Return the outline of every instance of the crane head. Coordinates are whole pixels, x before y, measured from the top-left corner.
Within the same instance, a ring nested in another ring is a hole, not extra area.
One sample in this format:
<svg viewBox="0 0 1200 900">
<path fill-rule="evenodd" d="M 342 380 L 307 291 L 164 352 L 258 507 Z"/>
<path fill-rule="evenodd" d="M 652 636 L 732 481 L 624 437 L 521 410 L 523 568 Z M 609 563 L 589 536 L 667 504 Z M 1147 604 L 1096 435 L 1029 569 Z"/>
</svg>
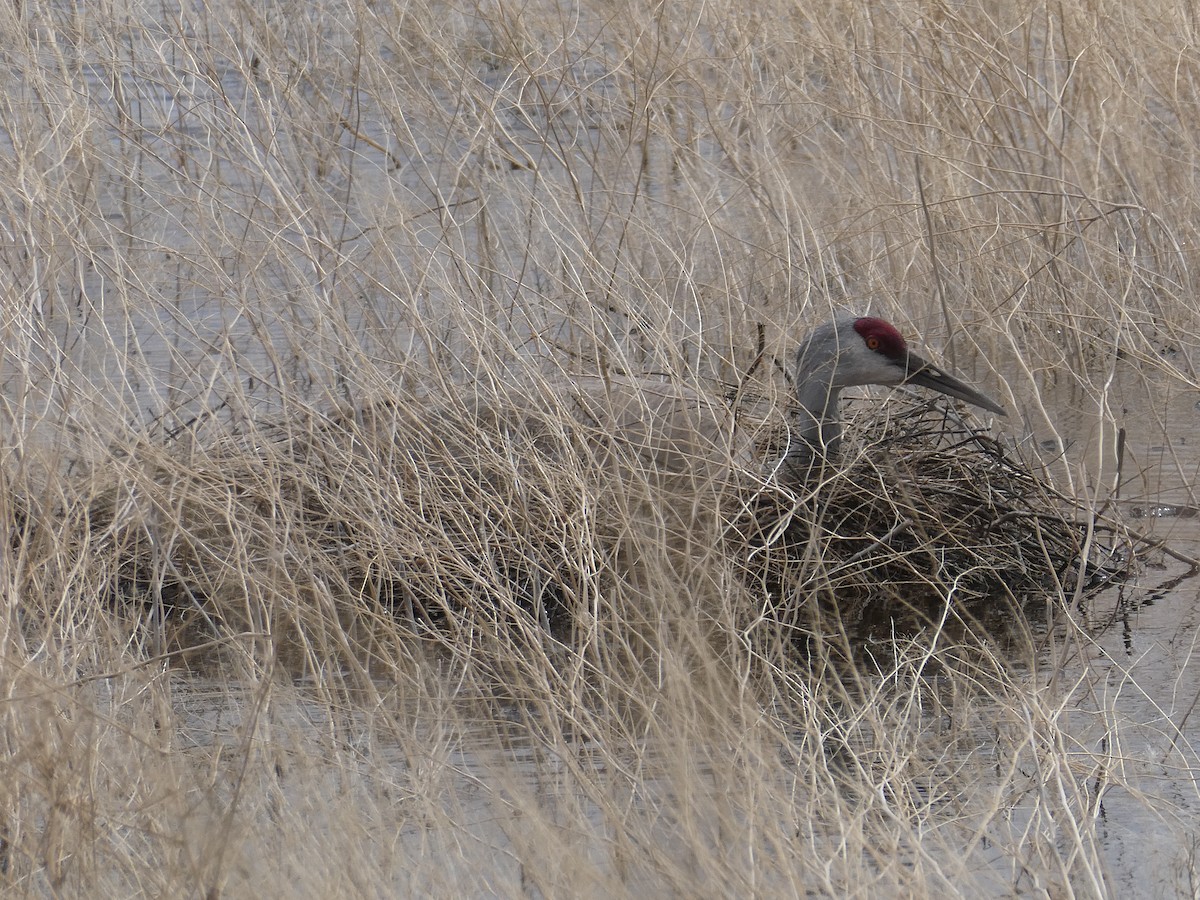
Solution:
<svg viewBox="0 0 1200 900">
<path fill-rule="evenodd" d="M 796 358 L 795 378 L 802 395 L 814 389 L 826 391 L 833 398 L 841 388 L 874 384 L 887 386 L 914 385 L 927 388 L 966 402 L 999 415 L 1006 415 L 1002 406 L 910 350 L 901 334 L 893 325 L 879 318 L 843 316 L 815 329 L 801 346 Z"/>
<path fill-rule="evenodd" d="M 873 358 L 874 377 L 868 381 L 859 383 L 890 385 L 915 385 L 927 388 L 966 402 L 999 415 L 1006 415 L 1004 408 L 983 394 L 909 350 L 905 341 L 896 328 L 884 320 L 872 317 L 855 318 L 851 326 L 868 358 Z"/>
</svg>

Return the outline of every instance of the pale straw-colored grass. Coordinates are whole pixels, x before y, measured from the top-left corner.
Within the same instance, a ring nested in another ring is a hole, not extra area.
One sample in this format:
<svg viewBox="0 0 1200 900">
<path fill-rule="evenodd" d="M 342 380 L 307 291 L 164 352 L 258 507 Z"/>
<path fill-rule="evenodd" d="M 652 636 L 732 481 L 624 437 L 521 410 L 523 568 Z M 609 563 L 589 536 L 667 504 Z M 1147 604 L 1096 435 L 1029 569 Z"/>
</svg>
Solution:
<svg viewBox="0 0 1200 900">
<path fill-rule="evenodd" d="M 29 0 L 0 9 L 0 288 L 0 742 L 0 883 L 6 896 L 778 896 L 1121 895 L 1147 876 L 1162 895 L 1196 890 L 1195 630 L 1187 616 L 1162 642 L 1165 669 L 1111 653 L 1105 616 L 1130 617 L 1147 585 L 1186 591 L 1187 542 L 1156 545 L 1157 516 L 1126 522 L 1127 503 L 1195 505 L 1189 432 L 1200 321 L 1190 263 L 1199 232 L 1195 27 L 1183 5 L 651 4 L 142 3 L 58 4 Z M 881 314 L 1011 410 L 1007 422 L 986 423 L 900 396 L 855 401 L 843 466 L 787 486 L 771 475 L 785 436 L 790 346 L 836 307 Z"/>
</svg>

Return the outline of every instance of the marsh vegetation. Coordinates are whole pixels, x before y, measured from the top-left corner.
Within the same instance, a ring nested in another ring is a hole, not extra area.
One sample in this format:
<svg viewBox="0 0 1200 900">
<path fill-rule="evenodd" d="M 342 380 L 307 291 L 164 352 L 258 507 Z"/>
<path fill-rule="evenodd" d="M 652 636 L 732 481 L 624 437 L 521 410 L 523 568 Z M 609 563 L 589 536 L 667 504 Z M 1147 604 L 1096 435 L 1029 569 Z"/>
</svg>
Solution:
<svg viewBox="0 0 1200 900">
<path fill-rule="evenodd" d="M 1195 496 L 1200 315 L 1191 262 L 1200 241 L 1200 59 L 1191 9 L 1180 5 L 604 3 L 260 2 L 71 4 L 28 0 L 0 8 L 0 435 L 0 885 L 5 896 L 1098 896 L 1195 894 L 1200 821 Z M 997 422 L 905 392 L 859 391 L 850 400 L 841 464 L 789 485 L 771 465 L 788 439 L 788 356 L 807 328 L 846 308 L 882 316 L 1010 411 Z"/>
</svg>

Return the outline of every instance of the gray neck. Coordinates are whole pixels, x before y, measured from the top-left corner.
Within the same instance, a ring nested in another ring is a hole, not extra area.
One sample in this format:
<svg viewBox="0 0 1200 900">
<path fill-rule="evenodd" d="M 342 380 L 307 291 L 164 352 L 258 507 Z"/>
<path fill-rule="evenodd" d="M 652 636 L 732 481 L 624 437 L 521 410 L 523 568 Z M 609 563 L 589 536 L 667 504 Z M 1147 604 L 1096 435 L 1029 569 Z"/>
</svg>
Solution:
<svg viewBox="0 0 1200 900">
<path fill-rule="evenodd" d="M 838 377 L 838 323 L 830 323 L 814 329 L 797 350 L 793 371 L 798 409 L 795 416 L 792 448 L 785 461 L 786 465 L 797 477 L 810 469 L 813 463 L 835 457 L 840 446 L 841 428 L 838 416 L 839 395 L 845 379 Z"/>
<path fill-rule="evenodd" d="M 799 408 L 796 413 L 793 446 L 788 455 L 787 462 L 793 466 L 798 463 L 807 464 L 817 459 L 830 459 L 836 456 L 840 448 L 841 426 L 838 416 L 838 405 L 840 389 L 820 379 L 811 379 L 798 387 L 797 397 Z"/>
</svg>

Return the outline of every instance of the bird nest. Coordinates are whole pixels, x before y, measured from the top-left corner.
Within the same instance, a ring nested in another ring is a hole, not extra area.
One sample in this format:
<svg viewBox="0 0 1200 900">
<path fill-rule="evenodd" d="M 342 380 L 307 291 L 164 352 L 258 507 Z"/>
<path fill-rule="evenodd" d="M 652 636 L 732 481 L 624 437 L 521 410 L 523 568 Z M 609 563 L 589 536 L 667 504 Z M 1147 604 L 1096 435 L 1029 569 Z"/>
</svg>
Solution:
<svg viewBox="0 0 1200 900">
<path fill-rule="evenodd" d="M 936 400 L 889 405 L 887 418 L 856 421 L 847 427 L 847 439 L 837 464 L 811 464 L 791 486 L 768 482 L 733 525 L 739 541 L 747 547 L 743 572 L 761 593 L 772 622 L 796 628 L 801 635 L 832 622 L 855 643 L 886 640 L 951 619 L 983 626 L 990 634 L 1004 629 L 1032 605 L 1056 598 L 1086 597 L 1130 573 L 1136 559 L 1136 543 L 1118 522 L 1101 517 L 1054 489 L 1039 467 L 1019 458 L 1016 452 Z"/>
</svg>

